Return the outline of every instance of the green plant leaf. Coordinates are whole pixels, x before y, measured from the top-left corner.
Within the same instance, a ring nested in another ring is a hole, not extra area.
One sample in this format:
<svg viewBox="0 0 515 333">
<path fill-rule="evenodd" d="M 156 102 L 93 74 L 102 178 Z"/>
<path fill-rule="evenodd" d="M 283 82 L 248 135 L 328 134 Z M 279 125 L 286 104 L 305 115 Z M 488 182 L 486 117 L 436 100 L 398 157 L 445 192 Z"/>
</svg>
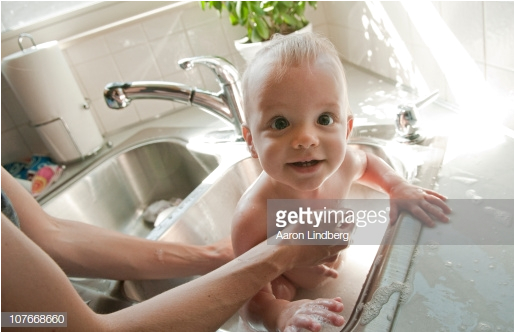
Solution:
<svg viewBox="0 0 515 333">
<path fill-rule="evenodd" d="M 232 12 L 229 13 L 229 18 L 232 25 L 235 26 L 233 25 L 238 25 L 239 23 L 239 18 Z"/>
<path fill-rule="evenodd" d="M 211 1 L 210 4 L 216 9 L 220 12 L 221 12 L 223 8 L 223 4 L 222 1 Z"/>
<path fill-rule="evenodd" d="M 224 11 L 228 12 L 230 21 L 232 25 L 241 25 L 247 29 L 247 37 L 253 42 L 257 42 L 269 39 L 272 34 L 277 33 L 289 33 L 305 26 L 308 21 L 305 17 L 305 12 L 307 5 L 316 9 L 317 1 L 200 1 L 200 5 L 203 10 L 207 7 L 217 10 L 220 14 Z"/>
<path fill-rule="evenodd" d="M 250 8 L 254 16 L 255 15 L 260 16 L 260 17 L 265 15 L 265 11 L 261 7 L 258 2 L 252 1 L 250 1 Z"/>
<path fill-rule="evenodd" d="M 305 8 L 305 2 L 303 1 L 301 1 L 297 4 L 299 5 L 295 7 L 295 14 L 300 15 L 298 16 L 302 17 L 304 16 Z"/>
<path fill-rule="evenodd" d="M 296 26 L 298 22 L 294 17 L 288 14 L 285 13 L 281 15 L 282 20 L 287 24 L 291 26 Z"/>
<path fill-rule="evenodd" d="M 287 10 L 293 6 L 294 5 L 294 1 L 279 1 L 277 2 L 278 7 L 282 9 L 283 10 Z"/>
<path fill-rule="evenodd" d="M 267 23 L 266 22 L 262 17 L 256 16 L 255 19 L 256 26 L 255 27 L 257 32 L 262 39 L 265 40 L 269 39 L 270 35 Z"/>
<path fill-rule="evenodd" d="M 243 2 L 241 1 L 237 1 L 236 4 L 235 9 L 235 13 L 237 17 L 241 20 L 243 12 L 243 8 L 246 6 L 243 6 Z"/>
<path fill-rule="evenodd" d="M 257 31 L 257 29 L 252 29 L 250 36 L 250 41 L 253 43 L 261 42 L 262 40 L 262 39 L 259 35 Z"/>
</svg>

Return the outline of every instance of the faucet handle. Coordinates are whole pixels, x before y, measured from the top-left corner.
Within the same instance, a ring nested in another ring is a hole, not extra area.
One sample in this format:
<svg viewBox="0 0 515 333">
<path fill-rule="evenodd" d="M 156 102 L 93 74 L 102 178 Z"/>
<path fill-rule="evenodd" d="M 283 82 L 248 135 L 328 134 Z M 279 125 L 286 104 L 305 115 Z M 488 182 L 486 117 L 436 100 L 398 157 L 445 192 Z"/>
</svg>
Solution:
<svg viewBox="0 0 515 333">
<path fill-rule="evenodd" d="M 189 70 L 193 68 L 195 64 L 201 64 L 206 66 L 211 69 L 216 76 L 218 80 L 221 85 L 228 85 L 237 84 L 240 78 L 237 70 L 230 62 L 225 59 L 221 57 L 215 56 L 201 56 L 197 57 L 186 58 L 179 60 L 178 64 L 182 69 Z"/>
<path fill-rule="evenodd" d="M 413 104 L 403 104 L 398 106 L 398 110 L 396 120 L 396 129 L 398 134 L 404 137 L 408 137 L 410 135 L 414 134 L 418 129 L 417 122 L 418 124 L 418 112 L 416 106 Z"/>
<path fill-rule="evenodd" d="M 396 129 L 398 136 L 399 140 L 403 142 L 407 142 L 416 143 L 422 140 L 423 138 L 418 132 L 419 128 L 418 123 L 418 110 L 429 104 L 435 100 L 439 96 L 439 92 L 440 91 L 436 90 L 428 96 L 423 98 L 418 101 L 414 103 L 402 104 L 398 106 L 398 110 L 395 123 Z"/>
</svg>

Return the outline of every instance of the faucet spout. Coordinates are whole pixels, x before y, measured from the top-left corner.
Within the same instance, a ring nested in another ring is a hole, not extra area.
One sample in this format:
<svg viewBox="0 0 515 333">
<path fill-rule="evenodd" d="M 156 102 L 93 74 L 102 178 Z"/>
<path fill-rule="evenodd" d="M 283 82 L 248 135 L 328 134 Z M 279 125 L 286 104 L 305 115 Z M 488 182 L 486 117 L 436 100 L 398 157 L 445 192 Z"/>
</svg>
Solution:
<svg viewBox="0 0 515 333">
<path fill-rule="evenodd" d="M 224 58 L 206 56 L 183 59 L 178 62 L 182 69 L 189 70 L 194 68 L 195 64 L 205 65 L 213 71 L 221 88 L 219 92 L 215 93 L 173 82 L 149 81 L 143 81 L 122 83 L 116 82 L 110 83 L 105 87 L 104 96 L 106 103 L 110 108 L 121 109 L 129 106 L 133 99 L 161 99 L 174 101 L 197 107 L 214 115 L 228 123 L 235 129 L 237 142 L 243 140 L 241 125 L 244 121 L 241 90 L 238 71 Z"/>
<path fill-rule="evenodd" d="M 121 109 L 129 106 L 132 100 L 137 99 L 158 99 L 171 100 L 191 105 L 191 99 L 193 94 L 193 90 L 191 87 L 181 84 L 168 82 L 154 81 L 139 81 L 123 83 L 117 82 L 109 83 L 104 90 L 104 97 L 107 104 L 110 108 L 117 109 Z"/>
</svg>

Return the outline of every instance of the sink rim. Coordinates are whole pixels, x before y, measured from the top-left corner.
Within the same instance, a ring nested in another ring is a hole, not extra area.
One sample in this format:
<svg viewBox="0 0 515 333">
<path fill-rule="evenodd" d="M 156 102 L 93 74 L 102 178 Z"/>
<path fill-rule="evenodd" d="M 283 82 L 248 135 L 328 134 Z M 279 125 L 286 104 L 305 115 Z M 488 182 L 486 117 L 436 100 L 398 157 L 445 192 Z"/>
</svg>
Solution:
<svg viewBox="0 0 515 333">
<path fill-rule="evenodd" d="M 219 156 L 221 161 L 218 167 L 184 199 L 182 203 L 178 206 L 156 227 L 155 227 L 146 238 L 152 240 L 159 240 L 174 224 L 178 222 L 184 213 L 206 194 L 213 184 L 214 184 L 227 174 L 237 164 L 248 159 L 253 159 L 246 150 L 245 153 L 235 157 L 230 158 L 226 161 L 227 156 L 222 152 Z M 397 155 L 393 153 L 391 148 L 404 149 L 405 146 L 393 141 L 370 137 L 361 137 L 357 138 L 351 138 L 348 143 L 351 146 L 357 146 L 362 145 L 380 148 L 390 160 L 392 167 L 404 177 L 410 181 L 415 175 L 416 171 Z M 223 145 L 238 145 L 242 143 L 223 143 Z M 221 145 L 220 143 L 215 145 Z"/>
</svg>

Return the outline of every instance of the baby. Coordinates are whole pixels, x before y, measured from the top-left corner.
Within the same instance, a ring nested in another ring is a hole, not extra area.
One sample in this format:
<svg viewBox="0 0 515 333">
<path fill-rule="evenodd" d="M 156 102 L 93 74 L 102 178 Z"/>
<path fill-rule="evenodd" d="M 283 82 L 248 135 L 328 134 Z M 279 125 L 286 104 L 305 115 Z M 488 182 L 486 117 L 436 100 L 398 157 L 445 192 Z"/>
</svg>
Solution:
<svg viewBox="0 0 515 333">
<path fill-rule="evenodd" d="M 353 118 L 350 112 L 343 66 L 333 45 L 326 39 L 311 33 L 275 37 L 265 49 L 260 52 L 246 70 L 242 80 L 246 121 L 243 127 L 244 137 L 252 156 L 258 159 L 264 171 L 240 199 L 233 222 L 232 237 L 235 255 L 240 255 L 267 238 L 267 199 L 342 199 L 346 197 L 353 182 L 358 182 L 384 190 L 392 199 L 409 198 L 410 200 L 391 200 L 390 218 L 394 222 L 400 209 L 406 210 L 431 227 L 435 219 L 446 222 L 450 210 L 444 202 L 445 198 L 437 193 L 411 185 L 380 159 L 365 152 L 346 146 L 353 126 Z M 297 288 L 315 288 L 325 280 L 337 277 L 338 258 L 334 258 L 331 262 L 314 267 L 300 267 L 281 276 L 264 288 L 249 301 L 241 311 L 242 318 L 253 328 L 286 331 L 305 329 L 318 332 L 321 328 L 320 319 L 335 326 L 343 326 L 344 319 L 338 313 L 344 309 L 340 298 L 293 301 Z"/>
</svg>

